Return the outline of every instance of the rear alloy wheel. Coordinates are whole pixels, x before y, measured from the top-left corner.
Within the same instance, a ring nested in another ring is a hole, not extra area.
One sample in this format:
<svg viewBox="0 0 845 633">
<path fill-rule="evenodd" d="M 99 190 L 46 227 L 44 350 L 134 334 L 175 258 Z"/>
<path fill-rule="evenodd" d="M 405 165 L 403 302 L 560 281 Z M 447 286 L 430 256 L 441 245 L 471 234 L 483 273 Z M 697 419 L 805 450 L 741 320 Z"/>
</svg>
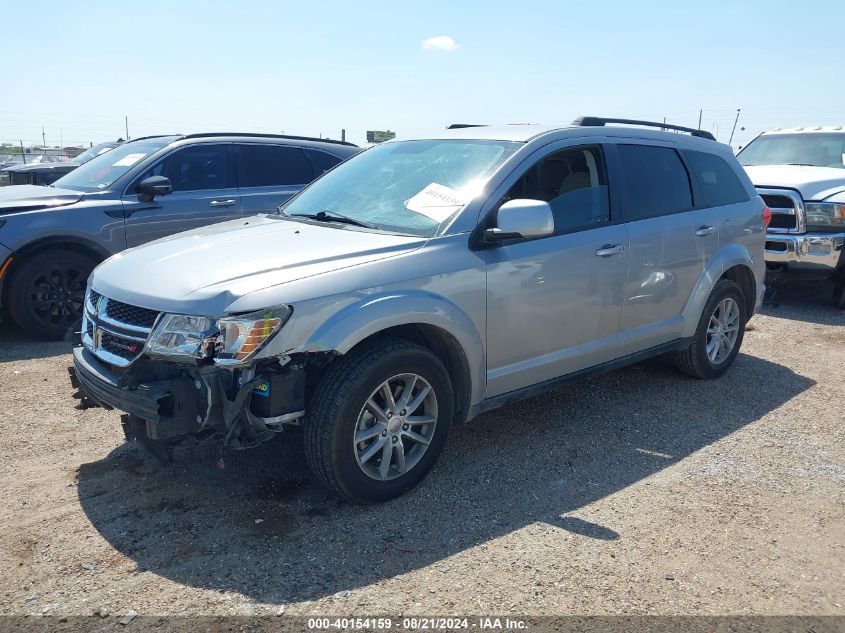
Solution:
<svg viewBox="0 0 845 633">
<path fill-rule="evenodd" d="M 62 339 L 70 333 L 81 317 L 87 279 L 96 264 L 92 258 L 74 251 L 55 250 L 45 252 L 25 260 L 14 272 L 10 281 L 9 298 L 9 311 L 16 324 L 27 333 L 38 338 L 54 340 Z"/>
<path fill-rule="evenodd" d="M 446 441 L 453 413 L 453 393 L 448 373 L 440 360 L 426 348 L 401 339 L 381 339 L 365 345 L 330 364 L 311 397 L 304 437 L 308 463 L 317 478 L 337 496 L 358 503 L 380 502 L 398 496 L 420 482 L 433 466 Z"/>
<path fill-rule="evenodd" d="M 739 286 L 731 280 L 721 279 L 715 286 L 704 308 L 692 341 L 689 346 L 675 355 L 676 364 L 681 371 L 691 376 L 704 379 L 720 377 L 730 367 L 739 351 L 743 338 L 747 319 L 743 294 Z"/>
</svg>

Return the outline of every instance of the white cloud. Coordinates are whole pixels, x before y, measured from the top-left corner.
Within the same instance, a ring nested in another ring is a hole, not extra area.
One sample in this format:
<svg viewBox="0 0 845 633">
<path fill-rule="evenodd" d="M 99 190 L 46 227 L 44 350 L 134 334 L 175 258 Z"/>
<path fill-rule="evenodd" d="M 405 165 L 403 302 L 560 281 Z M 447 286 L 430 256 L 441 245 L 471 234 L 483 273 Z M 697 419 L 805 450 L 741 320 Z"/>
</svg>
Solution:
<svg viewBox="0 0 845 633">
<path fill-rule="evenodd" d="M 452 37 L 443 35 L 444 36 L 436 36 L 427 38 L 422 41 L 422 48 L 425 50 L 437 50 L 449 52 L 457 50 L 460 46 L 455 41 Z"/>
</svg>

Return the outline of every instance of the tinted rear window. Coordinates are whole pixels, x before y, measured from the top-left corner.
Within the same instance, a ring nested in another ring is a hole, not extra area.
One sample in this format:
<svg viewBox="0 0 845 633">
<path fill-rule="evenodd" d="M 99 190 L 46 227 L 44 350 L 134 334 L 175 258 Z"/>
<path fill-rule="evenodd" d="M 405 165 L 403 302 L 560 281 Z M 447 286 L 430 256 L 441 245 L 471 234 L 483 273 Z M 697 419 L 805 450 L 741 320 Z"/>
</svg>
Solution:
<svg viewBox="0 0 845 633">
<path fill-rule="evenodd" d="M 684 151 L 685 155 L 692 171 L 697 176 L 702 188 L 704 195 L 709 206 L 719 206 L 743 202 L 747 202 L 749 198 L 747 192 L 734 171 L 725 160 L 718 156 L 712 154 L 694 151 Z"/>
<path fill-rule="evenodd" d="M 638 145 L 619 145 L 618 148 L 622 170 L 625 178 L 626 200 L 624 207 L 625 221 L 632 221 L 690 210 L 693 206 L 692 196 L 689 178 L 685 167 L 674 149 L 662 147 Z"/>
<path fill-rule="evenodd" d="M 269 186 L 300 185 L 309 183 L 314 177 L 314 172 L 308 159 L 301 148 L 276 145 L 244 144 L 237 147 L 238 157 L 237 163 L 239 186 L 243 188 Z"/>
</svg>

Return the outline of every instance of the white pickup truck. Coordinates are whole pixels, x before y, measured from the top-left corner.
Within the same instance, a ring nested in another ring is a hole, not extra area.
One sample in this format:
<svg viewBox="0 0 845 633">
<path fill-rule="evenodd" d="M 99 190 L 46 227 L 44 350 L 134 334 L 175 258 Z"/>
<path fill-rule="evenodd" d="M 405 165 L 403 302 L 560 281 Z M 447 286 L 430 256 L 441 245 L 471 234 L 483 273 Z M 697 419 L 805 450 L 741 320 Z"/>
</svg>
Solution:
<svg viewBox="0 0 845 633">
<path fill-rule="evenodd" d="M 765 244 L 765 258 L 769 274 L 808 275 L 830 277 L 834 280 L 834 305 L 845 308 L 845 258 L 842 254 L 845 241 L 845 128 L 839 127 L 779 129 L 761 134 L 738 154 L 738 158 L 772 213 Z"/>
</svg>

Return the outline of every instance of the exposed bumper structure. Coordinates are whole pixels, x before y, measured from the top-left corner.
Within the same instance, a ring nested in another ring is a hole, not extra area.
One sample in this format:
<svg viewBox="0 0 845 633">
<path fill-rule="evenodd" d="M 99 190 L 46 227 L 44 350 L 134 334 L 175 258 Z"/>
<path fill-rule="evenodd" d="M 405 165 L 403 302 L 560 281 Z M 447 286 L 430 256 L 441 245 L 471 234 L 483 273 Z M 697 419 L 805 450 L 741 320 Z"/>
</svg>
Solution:
<svg viewBox="0 0 845 633">
<path fill-rule="evenodd" d="M 79 395 L 90 400 L 89 405 L 120 410 L 147 421 L 147 434 L 152 439 L 164 439 L 190 434 L 197 431 L 206 420 L 210 401 L 210 390 L 203 381 L 181 376 L 130 386 L 121 383 L 121 377 L 100 362 L 84 347 L 78 346 L 73 349 L 73 367 L 69 368 L 73 386 L 80 389 Z"/>
<path fill-rule="evenodd" d="M 831 273 L 843 263 L 842 253 L 845 242 L 845 233 L 828 234 L 823 233 L 790 234 L 774 233 L 767 233 L 764 256 L 767 264 L 777 264 L 784 265 L 789 269 L 825 272 Z"/>
</svg>

